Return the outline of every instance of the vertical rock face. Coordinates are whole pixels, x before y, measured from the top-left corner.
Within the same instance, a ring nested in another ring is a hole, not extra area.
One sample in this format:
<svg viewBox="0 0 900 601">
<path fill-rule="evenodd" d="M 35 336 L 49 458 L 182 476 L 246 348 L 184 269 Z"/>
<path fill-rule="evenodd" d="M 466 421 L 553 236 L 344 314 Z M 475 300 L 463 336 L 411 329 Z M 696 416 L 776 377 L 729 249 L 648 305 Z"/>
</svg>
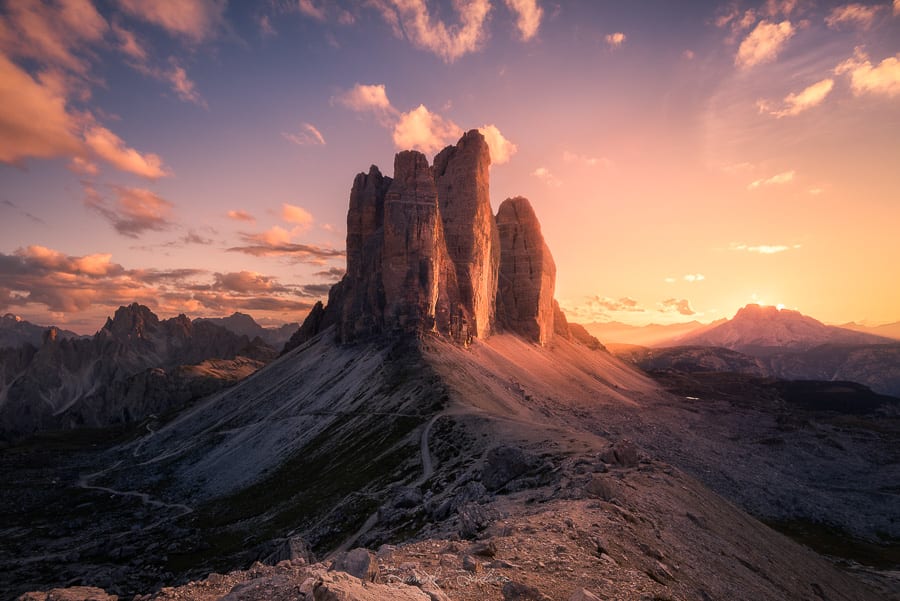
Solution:
<svg viewBox="0 0 900 601">
<path fill-rule="evenodd" d="M 495 308 L 500 249 L 499 241 L 490 203 L 489 184 L 490 153 L 483 136 L 476 130 L 471 130 L 462 137 L 456 146 L 448 146 L 435 157 L 433 169 L 447 249 L 455 267 L 461 304 L 471 317 L 469 328 L 475 336 L 486 337 L 491 331 Z"/>
<path fill-rule="evenodd" d="M 340 309 L 335 308 L 326 323 L 339 322 L 339 336 L 344 341 L 379 331 L 383 326 L 383 314 L 385 306 L 385 294 L 382 279 L 382 266 L 384 235 L 384 210 L 385 196 L 392 182 L 391 178 L 383 176 L 374 164 L 367 174 L 360 173 L 356 177 L 351 191 L 347 222 L 347 271 L 337 293 L 329 295 L 329 306 L 336 302 L 340 305 Z M 333 301 L 330 296 L 337 296 Z"/>
<path fill-rule="evenodd" d="M 528 200 L 522 197 L 504 200 L 500 207 L 496 219 L 500 240 L 501 254 L 497 303 L 497 319 L 503 327 L 542 345 L 548 343 L 554 332 L 554 314 L 553 299 L 556 269 L 552 256 L 543 238 L 537 218 Z"/>
<path fill-rule="evenodd" d="M 407 331 L 436 331 L 466 344 L 473 336 L 487 337 L 495 327 L 521 334 L 538 343 L 547 344 L 554 332 L 553 292 L 555 283 L 555 266 L 541 234 L 539 224 L 527 200 L 520 198 L 504 201 L 496 218 L 492 215 L 489 194 L 490 153 L 485 140 L 476 129 L 465 134 L 456 146 L 447 147 L 436 156 L 433 168 L 420 152 L 406 151 L 396 154 L 393 179 L 382 175 L 376 166 L 354 178 L 347 220 L 347 267 L 345 277 L 330 290 L 327 306 L 317 305 L 285 348 L 286 352 L 335 324 L 339 341 L 348 342 L 384 332 Z M 567 332 L 564 317 L 560 319 L 559 331 Z"/>
</svg>

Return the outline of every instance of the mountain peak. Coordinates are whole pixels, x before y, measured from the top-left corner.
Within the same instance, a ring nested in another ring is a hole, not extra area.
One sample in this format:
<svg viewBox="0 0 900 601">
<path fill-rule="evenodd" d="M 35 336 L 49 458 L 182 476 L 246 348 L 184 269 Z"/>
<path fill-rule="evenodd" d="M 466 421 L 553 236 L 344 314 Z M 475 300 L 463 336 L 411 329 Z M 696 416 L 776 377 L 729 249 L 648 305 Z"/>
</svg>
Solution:
<svg viewBox="0 0 900 601">
<path fill-rule="evenodd" d="M 147 307 L 136 302 L 129 305 L 119 307 L 112 318 L 108 318 L 103 329 L 116 337 L 135 338 L 144 338 L 146 334 L 156 330 L 160 322 L 158 317 Z"/>
<path fill-rule="evenodd" d="M 734 317 L 720 325 L 677 340 L 678 345 L 716 346 L 743 352 L 769 352 L 765 349 L 777 349 L 804 350 L 827 344 L 841 345 L 862 344 L 882 344 L 890 340 L 825 324 L 798 311 L 754 304 L 749 304 L 737 311 Z"/>
<path fill-rule="evenodd" d="M 456 144 L 441 150 L 430 167 L 424 154 L 407 149 L 395 155 L 393 178 L 385 176 L 374 166 L 354 179 L 347 218 L 347 265 L 344 278 L 330 290 L 327 306 L 314 312 L 289 344 L 289 349 L 334 324 L 340 341 L 346 342 L 380 333 L 433 331 L 465 344 L 474 337 L 486 338 L 498 327 L 545 345 L 554 333 L 553 293 L 555 285 L 555 265 L 530 202 L 521 196 L 504 202 L 496 218 L 491 211 L 489 183 L 490 151 L 482 133 L 471 129 Z"/>
</svg>

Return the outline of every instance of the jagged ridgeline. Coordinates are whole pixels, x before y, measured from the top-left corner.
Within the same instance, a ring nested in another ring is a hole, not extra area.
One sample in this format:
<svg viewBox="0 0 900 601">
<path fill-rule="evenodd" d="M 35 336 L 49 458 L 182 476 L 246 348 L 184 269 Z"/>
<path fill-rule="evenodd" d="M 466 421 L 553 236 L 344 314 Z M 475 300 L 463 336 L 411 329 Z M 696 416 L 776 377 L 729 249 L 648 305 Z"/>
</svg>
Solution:
<svg viewBox="0 0 900 601">
<path fill-rule="evenodd" d="M 568 327 L 553 301 L 556 268 L 529 200 L 521 197 L 504 200 L 495 218 L 491 210 L 489 182 L 490 152 L 482 133 L 471 129 L 453 146 L 449 146 L 436 155 L 432 166 L 420 151 L 402 151 L 395 156 L 394 178 L 384 176 L 376 166 L 356 176 L 351 192 L 347 223 L 347 267 L 345 276 L 329 293 L 327 305 L 317 304 L 285 350 L 293 349 L 333 324 L 339 341 L 348 342 L 390 332 L 434 331 L 464 344 L 474 337 L 485 338 L 495 331 L 512 331 L 540 344 L 546 344 L 556 331 L 568 336 Z"/>
</svg>

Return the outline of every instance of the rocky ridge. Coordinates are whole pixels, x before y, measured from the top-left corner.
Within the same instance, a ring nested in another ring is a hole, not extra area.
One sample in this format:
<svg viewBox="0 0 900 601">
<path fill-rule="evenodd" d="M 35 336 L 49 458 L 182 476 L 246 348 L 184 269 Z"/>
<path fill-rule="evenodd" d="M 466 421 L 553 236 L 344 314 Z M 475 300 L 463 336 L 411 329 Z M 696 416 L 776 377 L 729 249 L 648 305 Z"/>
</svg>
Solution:
<svg viewBox="0 0 900 601">
<path fill-rule="evenodd" d="M 284 350 L 293 349 L 333 324 L 340 342 L 349 342 L 382 333 L 420 331 L 436 332 L 465 344 L 476 338 L 485 338 L 495 331 L 512 331 L 544 346 L 556 332 L 570 336 L 566 325 L 554 323 L 555 265 L 529 201 L 521 197 L 504 200 L 496 217 L 492 214 L 489 191 L 489 149 L 481 133 L 474 129 L 466 133 L 455 146 L 449 146 L 436 155 L 433 166 L 421 152 L 405 151 L 396 154 L 393 178 L 383 176 L 376 166 L 354 178 L 347 220 L 347 270 L 343 279 L 331 289 L 327 305 L 316 306 Z"/>
<path fill-rule="evenodd" d="M 137 420 L 167 411 L 233 383 L 273 358 L 274 350 L 258 339 L 250 340 L 209 322 L 193 322 L 183 315 L 161 321 L 149 308 L 135 303 L 118 309 L 92 338 L 66 338 L 55 328 L 48 329 L 39 348 L 28 345 L 0 352 L 0 436 L 18 436 L 40 430 L 85 427 L 98 427 Z"/>
</svg>

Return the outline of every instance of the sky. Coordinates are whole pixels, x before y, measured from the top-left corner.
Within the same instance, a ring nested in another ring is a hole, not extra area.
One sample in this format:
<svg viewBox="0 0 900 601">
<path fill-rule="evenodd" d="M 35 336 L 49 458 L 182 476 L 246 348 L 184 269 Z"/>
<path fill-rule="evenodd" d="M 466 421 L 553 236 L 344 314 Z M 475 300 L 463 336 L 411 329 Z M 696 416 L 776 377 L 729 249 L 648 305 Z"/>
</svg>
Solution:
<svg viewBox="0 0 900 601">
<path fill-rule="evenodd" d="M 482 0 L 267 0 L 8 0 L 0 3 L 0 312 L 92 334 L 119 305 L 141 301 L 160 315 L 223 316 L 241 310 L 267 325 L 301 320 L 343 272 L 346 210 L 353 176 L 375 164 L 391 175 L 394 152 L 412 147 L 432 156 L 471 128 L 481 128 L 492 150 L 491 199 L 495 210 L 505 198 L 521 195 L 531 199 L 557 266 L 556 296 L 572 321 L 620 321 L 634 325 L 728 318 L 746 303 L 785 305 L 829 323 L 859 322 L 875 325 L 900 319 L 900 0 L 859 3 L 780 0 L 745 2 Z"/>
</svg>

